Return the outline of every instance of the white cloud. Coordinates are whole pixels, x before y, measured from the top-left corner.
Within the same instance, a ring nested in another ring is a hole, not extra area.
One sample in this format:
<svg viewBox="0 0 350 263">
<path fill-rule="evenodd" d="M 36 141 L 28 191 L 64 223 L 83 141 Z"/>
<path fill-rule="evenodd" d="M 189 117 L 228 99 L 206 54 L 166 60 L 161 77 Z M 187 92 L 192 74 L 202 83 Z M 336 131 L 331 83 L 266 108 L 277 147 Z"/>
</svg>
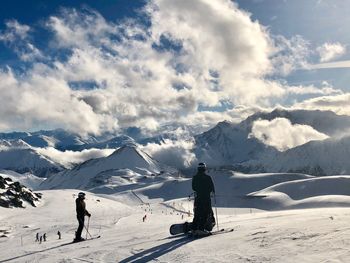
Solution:
<svg viewBox="0 0 350 263">
<path fill-rule="evenodd" d="M 143 150 L 148 153 L 154 158 L 162 163 L 166 164 L 170 166 L 181 168 L 188 168 L 198 161 L 197 160 L 195 154 L 191 151 L 194 145 L 194 140 L 178 140 L 174 141 L 170 140 L 165 140 L 162 144 L 150 143 L 145 146 L 141 146 Z"/>
<path fill-rule="evenodd" d="M 30 27 L 26 25 L 22 24 L 21 24 L 16 20 L 10 20 L 5 23 L 6 25 L 6 30 L 0 34 L 0 40 L 6 42 L 13 42 L 19 39 L 24 40 L 28 38 L 28 34 L 30 30 Z"/>
<path fill-rule="evenodd" d="M 289 72 L 304 62 L 301 57 L 307 53 L 306 45 L 300 37 L 291 40 L 273 41 L 268 31 L 256 21 L 252 21 L 249 14 L 241 10 L 229 0 L 200 0 L 196 1 L 178 0 L 151 0 L 144 8 L 150 22 L 149 27 L 130 19 L 117 24 L 105 20 L 99 13 L 89 10 L 79 11 L 72 9 L 65 9 L 61 14 L 49 17 L 45 27 L 53 33 L 49 46 L 50 54 L 42 57 L 50 57 L 50 63 L 34 61 L 30 68 L 18 75 L 12 69 L 5 69 L 0 72 L 2 82 L 0 86 L 0 103 L 5 110 L 0 112 L 0 129 L 11 129 L 54 128 L 59 127 L 83 134 L 117 130 L 122 127 L 136 126 L 155 131 L 162 124 L 177 121 L 181 123 L 204 124 L 224 119 L 233 120 L 240 119 L 234 110 L 223 112 L 198 112 L 199 105 L 212 107 L 220 105 L 224 101 L 249 108 L 258 107 L 270 107 L 272 101 L 288 94 L 284 85 L 268 78 L 280 66 L 286 67 L 283 72 Z M 30 28 L 14 23 L 11 30 L 6 33 L 9 40 L 13 38 L 12 32 L 28 43 Z M 24 61 L 38 58 L 43 51 L 38 51 L 33 45 L 26 48 L 32 51 L 19 54 Z M 64 52 L 64 56 L 48 56 L 55 53 Z M 162 44 L 166 40 L 169 44 Z"/>
<path fill-rule="evenodd" d="M 323 82 L 320 88 L 313 85 L 303 86 L 302 85 L 296 86 L 290 86 L 287 88 L 287 92 L 293 94 L 301 95 L 305 94 L 322 95 L 332 95 L 341 94 L 343 93 L 341 90 L 335 89 L 327 82 Z"/>
<path fill-rule="evenodd" d="M 15 20 L 11 20 L 6 22 L 6 29 L 4 32 L 0 32 L 0 41 L 4 42 L 8 46 L 16 53 L 21 60 L 26 61 L 30 61 L 43 58 L 42 54 L 30 41 L 30 37 L 29 32 L 32 30 L 29 26 L 22 24 Z"/>
<path fill-rule="evenodd" d="M 336 42 L 338 43 L 325 43 L 321 46 L 320 46 L 316 49 L 319 54 L 320 58 L 320 62 L 327 62 L 339 57 L 346 53 L 346 47 L 340 43 Z"/>
<path fill-rule="evenodd" d="M 350 115 L 350 93 L 344 93 L 346 94 L 342 94 L 330 96 L 323 96 L 303 101 L 294 105 L 293 106 L 294 109 L 299 109 L 312 110 L 316 109 L 321 110 L 329 110 L 334 112 L 340 115 Z"/>
<path fill-rule="evenodd" d="M 279 35 L 272 38 L 275 43 L 275 47 L 276 49 L 274 54 L 271 59 L 274 66 L 275 73 L 285 76 L 289 74 L 293 71 L 297 69 L 304 69 L 309 67 L 308 59 L 312 52 L 311 53 L 310 47 L 310 43 L 303 38 L 299 35 L 294 36 L 290 39 L 285 38 L 284 36 Z"/>
<path fill-rule="evenodd" d="M 48 147 L 46 148 L 36 148 L 36 151 L 43 155 L 48 157 L 54 161 L 61 164 L 67 168 L 72 168 L 73 165 L 81 163 L 90 159 L 105 157 L 111 154 L 116 150 L 114 149 L 87 149 L 80 151 L 82 152 L 76 151 L 71 151 L 67 150 L 63 152 L 56 149 L 52 147 Z"/>
<path fill-rule="evenodd" d="M 313 140 L 323 140 L 328 138 L 328 136 L 324 134 L 317 131 L 310 126 L 297 124 L 293 125 L 288 119 L 282 118 L 276 118 L 270 121 L 266 120 L 258 120 L 253 123 L 252 130 L 250 136 L 255 137 L 266 144 L 274 147 L 281 151 L 285 151 L 286 150 L 306 143 Z"/>
<path fill-rule="evenodd" d="M 350 66 L 350 60 L 342 60 L 344 61 L 340 61 L 325 63 L 321 63 L 317 64 L 309 65 L 309 69 L 319 69 L 336 68 L 349 68 Z"/>
</svg>

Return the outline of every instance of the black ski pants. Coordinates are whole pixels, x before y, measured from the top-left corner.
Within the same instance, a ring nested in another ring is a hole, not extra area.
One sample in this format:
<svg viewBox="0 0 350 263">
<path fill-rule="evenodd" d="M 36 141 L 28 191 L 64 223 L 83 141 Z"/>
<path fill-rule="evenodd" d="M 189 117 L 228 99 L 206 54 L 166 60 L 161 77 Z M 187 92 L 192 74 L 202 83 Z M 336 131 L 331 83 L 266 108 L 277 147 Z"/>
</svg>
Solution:
<svg viewBox="0 0 350 263">
<path fill-rule="evenodd" d="M 77 215 L 77 219 L 79 224 L 78 228 L 76 232 L 76 239 L 80 239 L 81 237 L 82 231 L 84 227 L 84 220 L 85 218 L 83 214 L 83 216 Z"/>
<path fill-rule="evenodd" d="M 194 205 L 194 217 L 192 227 L 193 230 L 205 230 L 208 222 L 208 218 L 212 216 L 212 214 L 211 199 L 205 198 L 202 199 L 197 197 L 195 200 Z"/>
</svg>

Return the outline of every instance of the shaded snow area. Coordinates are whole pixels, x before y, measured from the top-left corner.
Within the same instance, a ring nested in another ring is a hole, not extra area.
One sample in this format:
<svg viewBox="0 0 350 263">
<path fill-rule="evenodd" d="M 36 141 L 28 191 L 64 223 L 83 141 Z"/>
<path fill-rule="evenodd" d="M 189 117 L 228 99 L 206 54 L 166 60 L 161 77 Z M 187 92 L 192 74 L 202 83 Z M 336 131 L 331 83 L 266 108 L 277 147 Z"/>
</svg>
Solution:
<svg viewBox="0 0 350 263">
<path fill-rule="evenodd" d="M 87 210 L 92 214 L 89 225 L 89 231 L 93 237 L 101 234 L 101 238 L 79 243 L 71 244 L 77 225 L 75 210 L 75 197 L 80 190 L 42 190 L 42 200 L 37 208 L 15 209 L 0 208 L 0 262 L 167 262 L 350 262 L 350 226 L 350 176 L 315 177 L 301 174 L 257 174 L 249 175 L 220 170 L 210 171 L 216 187 L 216 199 L 219 228 L 234 228 L 233 232 L 215 235 L 199 239 L 195 239 L 184 235 L 170 236 L 169 225 L 192 220 L 193 199 L 191 195 L 190 179 L 146 180 L 137 187 L 129 182 L 127 178 L 122 178 L 116 173 L 110 183 L 115 189 L 110 194 L 103 183 L 98 194 L 87 192 L 86 201 Z M 37 232 L 40 236 L 46 233 L 47 240 L 41 243 L 34 240 Z M 62 240 L 58 239 L 57 231 L 62 232 Z M 82 236 L 86 237 L 85 229 Z"/>
</svg>

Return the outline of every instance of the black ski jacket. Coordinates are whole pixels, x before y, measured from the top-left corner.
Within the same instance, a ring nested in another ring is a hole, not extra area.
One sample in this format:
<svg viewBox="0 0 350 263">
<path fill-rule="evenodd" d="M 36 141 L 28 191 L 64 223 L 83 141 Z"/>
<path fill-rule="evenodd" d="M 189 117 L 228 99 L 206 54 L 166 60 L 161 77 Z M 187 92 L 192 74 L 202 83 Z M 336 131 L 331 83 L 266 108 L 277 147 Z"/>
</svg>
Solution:
<svg viewBox="0 0 350 263">
<path fill-rule="evenodd" d="M 192 182 L 192 188 L 196 193 L 196 198 L 203 199 L 205 200 L 208 199 L 210 200 L 210 193 L 215 191 L 214 185 L 212 179 L 209 175 L 205 174 L 205 172 L 200 172 L 200 171 L 193 177 Z"/>
<path fill-rule="evenodd" d="M 84 217 L 85 215 L 90 216 L 90 214 L 86 209 L 86 205 L 84 200 L 80 198 L 76 198 L 75 203 L 76 201 L 76 212 L 78 217 Z"/>
</svg>

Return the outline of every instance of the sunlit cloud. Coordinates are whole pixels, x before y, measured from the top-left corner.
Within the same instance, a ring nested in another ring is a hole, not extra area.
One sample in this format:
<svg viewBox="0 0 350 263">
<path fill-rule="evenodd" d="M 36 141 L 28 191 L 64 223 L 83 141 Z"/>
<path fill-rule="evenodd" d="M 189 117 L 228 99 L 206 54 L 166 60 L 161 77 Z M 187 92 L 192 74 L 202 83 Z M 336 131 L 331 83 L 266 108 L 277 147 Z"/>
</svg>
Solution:
<svg viewBox="0 0 350 263">
<path fill-rule="evenodd" d="M 116 131 L 122 128 L 133 126 L 156 132 L 161 125 L 174 121 L 185 124 L 209 126 L 224 119 L 237 122 L 243 117 L 238 114 L 244 108 L 251 113 L 253 108 L 270 108 L 279 99 L 293 93 L 316 92 L 317 87 L 291 87 L 270 76 L 277 74 L 284 76 L 296 69 L 305 65 L 309 52 L 308 42 L 298 35 L 289 39 L 279 36 L 272 36 L 264 26 L 251 19 L 250 14 L 240 9 L 232 1 L 224 0 L 211 1 L 207 0 L 190 1 L 152 0 L 147 3 L 142 11 L 149 23 L 143 23 L 131 18 L 117 23 L 108 21 L 96 11 L 88 9 L 81 10 L 63 9 L 61 13 L 51 16 L 43 23 L 51 36 L 48 43 L 49 51 L 39 50 L 30 42 L 32 29 L 15 21 L 10 22 L 0 39 L 8 44 L 22 60 L 33 62 L 20 74 L 11 68 L 3 68 L 0 72 L 2 82 L 0 86 L 0 103 L 5 110 L 0 112 L 0 129 L 64 128 L 82 134 L 100 134 L 105 131 Z M 220 107 L 225 101 L 232 106 L 218 111 L 200 110 L 201 106 L 206 108 Z M 22 40 L 25 52 L 17 50 L 16 40 Z M 321 88 L 321 94 L 329 94 L 334 91 Z"/>
<path fill-rule="evenodd" d="M 344 94 L 325 96 L 318 97 L 306 100 L 303 101 L 294 105 L 293 104 L 293 108 L 298 109 L 302 109 L 311 110 L 315 109 L 324 110 L 329 110 L 334 112 L 340 115 L 350 115 L 350 93 L 344 93 Z"/>
<path fill-rule="evenodd" d="M 316 49 L 319 54 L 320 58 L 320 62 L 327 62 L 334 59 L 339 57 L 346 53 L 346 47 L 343 45 L 339 43 L 326 43 Z"/>
<path fill-rule="evenodd" d="M 293 124 L 288 119 L 282 118 L 277 118 L 270 121 L 266 120 L 258 120 L 253 123 L 252 130 L 250 136 L 258 139 L 266 144 L 274 147 L 281 151 L 284 151 L 306 143 L 313 140 L 323 140 L 328 138 L 328 136 L 324 134 L 319 132 L 311 127 L 307 125 Z"/>
<path fill-rule="evenodd" d="M 197 162 L 196 156 L 192 151 L 194 144 L 194 140 L 179 140 L 175 141 L 169 140 L 165 140 L 162 144 L 151 143 L 141 147 L 143 150 L 148 153 L 154 158 L 162 163 L 175 167 L 183 168 L 187 168 L 191 166 Z"/>
<path fill-rule="evenodd" d="M 94 159 L 108 156 L 108 155 L 112 154 L 115 149 L 87 149 L 80 151 L 68 151 L 70 150 L 62 151 L 58 150 L 52 147 L 49 147 L 45 148 L 36 148 L 36 151 L 43 155 L 60 164 L 67 168 L 71 168 L 75 165 L 81 163 L 90 159 Z"/>
</svg>

